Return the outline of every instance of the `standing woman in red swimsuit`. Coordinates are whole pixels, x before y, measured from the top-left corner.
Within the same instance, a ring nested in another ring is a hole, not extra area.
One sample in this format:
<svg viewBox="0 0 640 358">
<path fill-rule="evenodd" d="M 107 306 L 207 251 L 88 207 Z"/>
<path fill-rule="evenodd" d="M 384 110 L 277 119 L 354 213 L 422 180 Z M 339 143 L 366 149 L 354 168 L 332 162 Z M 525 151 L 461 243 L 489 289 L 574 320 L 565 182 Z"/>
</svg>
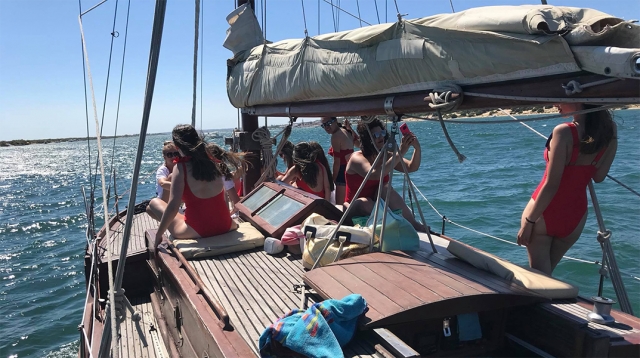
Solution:
<svg viewBox="0 0 640 358">
<path fill-rule="evenodd" d="M 336 204 L 341 205 L 344 203 L 346 188 L 345 172 L 347 163 L 351 155 L 354 151 L 354 144 L 359 147 L 359 139 L 353 132 L 347 119 L 344 127 L 339 123 L 336 117 L 322 117 L 320 126 L 331 136 L 331 146 L 327 154 L 334 157 L 332 172 L 333 174 L 332 179 L 336 185 L 335 194 Z"/>
<path fill-rule="evenodd" d="M 614 159 L 617 149 L 617 128 L 610 111 L 603 110 L 574 116 L 573 121 L 557 125 L 548 140 L 544 154 L 547 165 L 542 180 L 523 212 L 521 219 L 521 226 L 517 238 L 518 244 L 527 247 L 531 267 L 550 275 L 566 252 L 578 239 L 584 227 L 587 216 L 587 204 L 586 187 L 592 179 L 598 183 L 604 180 Z M 559 109 L 561 114 L 595 107 L 579 104 L 560 104 Z"/>
<path fill-rule="evenodd" d="M 318 142 L 301 142 L 295 145 L 292 158 L 294 165 L 289 169 L 281 180 L 287 183 L 294 183 L 300 189 L 325 199 L 331 202 L 331 193 L 334 189 L 334 184 L 332 180 L 331 170 L 322 148 Z"/>
<path fill-rule="evenodd" d="M 172 174 L 172 182 L 168 204 L 157 198 L 150 201 L 149 208 L 155 217 L 161 218 L 155 240 L 155 248 L 162 242 L 164 232 L 168 229 L 174 238 L 197 238 L 215 236 L 237 228 L 237 224 L 231 219 L 224 193 L 223 175 L 220 170 L 219 163 L 216 163 L 207 150 L 206 143 L 191 125 L 178 125 L 173 130 L 172 135 L 174 143 L 183 157 L 178 159 Z M 177 213 L 181 202 L 185 202 L 186 208 L 184 215 Z"/>
</svg>

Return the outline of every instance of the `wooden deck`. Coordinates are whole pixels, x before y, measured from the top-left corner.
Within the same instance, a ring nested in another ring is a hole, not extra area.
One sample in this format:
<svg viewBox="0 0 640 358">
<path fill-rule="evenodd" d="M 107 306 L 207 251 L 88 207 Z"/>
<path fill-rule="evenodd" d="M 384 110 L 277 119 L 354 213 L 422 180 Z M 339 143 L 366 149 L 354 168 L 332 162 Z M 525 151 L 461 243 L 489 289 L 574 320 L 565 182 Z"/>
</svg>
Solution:
<svg viewBox="0 0 640 358">
<path fill-rule="evenodd" d="M 145 242 L 145 231 L 151 229 L 157 228 L 158 222 L 145 213 L 141 213 L 133 216 L 133 224 L 130 235 L 127 252 L 127 256 L 128 260 L 146 258 L 147 250 Z M 118 261 L 121 249 L 124 229 L 125 215 L 119 221 L 115 220 L 111 228 L 110 240 L 102 239 L 98 246 L 98 254 L 99 262 L 107 262 L 107 245 L 109 245 L 114 263 Z"/>
<path fill-rule="evenodd" d="M 158 329 L 158 324 L 154 316 L 150 299 L 147 295 L 147 297 L 138 297 L 131 299 L 131 303 L 135 310 L 141 312 L 141 320 L 137 322 L 132 322 L 130 313 L 127 313 L 127 319 L 120 324 L 119 357 L 125 358 L 129 357 L 134 358 L 157 358 L 170 357 L 165 344 Z"/>
<path fill-rule="evenodd" d="M 303 280 L 324 298 L 339 298 L 352 293 L 361 293 L 369 305 L 365 323 L 366 327 L 373 328 L 391 324 L 410 322 L 507 307 L 531 304 L 547 300 L 532 292 L 473 267 L 455 258 L 421 251 L 409 254 L 397 251 L 389 253 L 375 253 L 349 258 L 325 267 L 307 272 Z"/>
<path fill-rule="evenodd" d="M 302 283 L 303 268 L 300 255 L 282 254 L 274 256 L 268 255 L 261 248 L 247 251 L 190 262 L 216 298 L 226 308 L 233 326 L 258 355 L 258 339 L 263 330 L 277 319 L 291 310 L 301 306 L 301 295 L 295 291 L 294 286 Z M 375 343 L 368 333 L 362 332 L 344 349 L 345 357 L 369 357 L 376 356 Z M 310 294 L 308 304 L 316 303 L 316 299 Z"/>
</svg>

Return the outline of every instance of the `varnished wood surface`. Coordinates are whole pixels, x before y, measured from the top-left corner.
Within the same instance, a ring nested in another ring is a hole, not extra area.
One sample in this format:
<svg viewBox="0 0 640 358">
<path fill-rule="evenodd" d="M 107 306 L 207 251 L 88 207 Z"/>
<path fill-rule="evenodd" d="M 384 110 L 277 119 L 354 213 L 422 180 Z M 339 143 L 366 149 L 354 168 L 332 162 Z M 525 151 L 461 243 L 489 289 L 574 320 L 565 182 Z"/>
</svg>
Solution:
<svg viewBox="0 0 640 358">
<path fill-rule="evenodd" d="M 153 314 L 151 302 L 149 297 L 136 297 L 130 301 L 135 310 L 139 311 L 141 315 L 140 321 L 134 322 L 131 318 L 131 314 L 127 311 L 127 319 L 120 323 L 119 357 L 124 358 L 130 357 L 133 358 L 155 358 L 170 357 L 158 329 L 158 324 Z"/>
<path fill-rule="evenodd" d="M 457 259 L 425 252 L 418 252 L 409 254 L 401 252 L 375 253 L 350 258 L 306 273 L 303 279 L 324 298 L 338 298 L 350 293 L 361 293 L 369 305 L 365 325 L 371 328 L 391 324 L 409 322 L 465 313 L 523 305 L 544 301 L 543 297 L 483 271 L 477 269 Z"/>
<path fill-rule="evenodd" d="M 127 252 L 127 257 L 132 257 L 146 254 L 147 250 L 145 243 L 145 231 L 151 229 L 157 228 L 158 222 L 145 213 L 140 213 L 133 216 L 133 224 L 130 235 Z M 117 221 L 112 225 L 110 235 L 110 241 L 103 237 L 98 246 L 98 252 L 99 262 L 107 262 L 107 243 L 111 251 L 113 261 L 117 261 L 120 255 L 124 229 L 125 216 L 120 218 L 121 222 Z"/>
<path fill-rule="evenodd" d="M 263 330 L 277 319 L 295 308 L 299 308 L 301 304 L 300 294 L 294 291 L 294 285 L 302 283 L 303 268 L 300 255 L 284 254 L 273 256 L 266 254 L 261 248 L 248 251 L 224 255 L 207 259 L 189 261 L 216 298 L 226 309 L 232 325 L 258 355 L 258 339 Z M 346 357 L 370 357 L 375 356 L 374 341 L 364 332 L 353 340 L 344 350 Z M 311 296 L 308 301 L 308 306 L 316 301 Z"/>
</svg>

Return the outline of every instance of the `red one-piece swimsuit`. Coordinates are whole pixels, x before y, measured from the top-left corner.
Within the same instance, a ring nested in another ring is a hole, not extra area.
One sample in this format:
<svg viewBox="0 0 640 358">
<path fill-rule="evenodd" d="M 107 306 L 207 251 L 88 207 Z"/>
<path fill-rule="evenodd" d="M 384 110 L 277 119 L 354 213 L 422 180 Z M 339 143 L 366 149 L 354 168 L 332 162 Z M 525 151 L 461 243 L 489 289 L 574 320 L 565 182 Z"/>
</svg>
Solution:
<svg viewBox="0 0 640 358">
<path fill-rule="evenodd" d="M 574 165 L 580 152 L 580 142 L 577 129 L 574 123 L 568 122 L 567 124 L 571 129 L 573 140 L 573 148 L 571 158 L 569 163 L 564 169 L 561 179 L 560 185 L 555 195 L 542 215 L 545 221 L 548 235 L 559 238 L 563 238 L 567 237 L 576 229 L 587 210 L 587 204 L 586 187 L 597 171 L 596 165 L 606 150 L 606 147 L 601 150 L 589 165 Z M 548 173 L 549 153 L 549 143 L 552 137 L 549 137 L 544 153 L 544 157 L 547 164 L 543 177 L 537 188 L 532 195 L 532 199 L 536 200 L 541 189 L 546 181 Z"/>
<path fill-rule="evenodd" d="M 185 223 L 195 230 L 201 237 L 208 237 L 222 234 L 227 232 L 231 229 L 232 222 L 223 190 L 215 196 L 208 198 L 200 198 L 195 196 L 190 189 L 187 179 L 187 169 L 185 163 L 188 159 L 184 160 L 181 157 L 180 163 L 184 172 L 184 180 L 185 186 L 182 196 L 182 200 L 186 206 L 184 217 Z"/>
</svg>

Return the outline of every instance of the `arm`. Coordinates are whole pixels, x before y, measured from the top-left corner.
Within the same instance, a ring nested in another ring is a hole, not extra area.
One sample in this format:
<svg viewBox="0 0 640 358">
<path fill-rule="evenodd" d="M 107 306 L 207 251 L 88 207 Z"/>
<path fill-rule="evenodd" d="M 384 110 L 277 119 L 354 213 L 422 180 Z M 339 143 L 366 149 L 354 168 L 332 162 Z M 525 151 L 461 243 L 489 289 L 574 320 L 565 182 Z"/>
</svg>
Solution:
<svg viewBox="0 0 640 358">
<path fill-rule="evenodd" d="M 549 160 L 547 172 L 547 177 L 527 217 L 527 219 L 535 223 L 548 206 L 558 190 L 564 170 L 566 161 L 570 154 L 573 140 L 569 127 L 565 125 L 559 125 L 554 128 L 552 140 L 550 141 Z M 518 244 L 524 245 L 528 245 L 533 229 L 533 224 L 523 220 L 518 235 Z"/>
<path fill-rule="evenodd" d="M 599 165 L 593 179 L 597 183 L 602 182 L 606 177 L 615 157 L 617 150 L 618 143 L 617 138 L 617 126 L 614 121 L 614 139 L 610 142 L 608 147 L 603 156 L 598 163 Z"/>
<path fill-rule="evenodd" d="M 331 192 L 329 180 L 332 180 L 328 176 L 324 167 L 321 163 L 319 166 L 323 183 L 323 191 L 325 194 L 325 200 L 329 201 L 330 203 L 331 199 Z"/>
<path fill-rule="evenodd" d="M 300 173 L 296 166 L 292 166 L 294 167 L 289 168 L 285 174 L 280 180 L 288 184 L 291 184 L 295 182 L 300 177 Z"/>
<path fill-rule="evenodd" d="M 164 177 L 164 176 L 159 178 L 158 181 L 158 182 L 163 189 L 164 190 L 170 190 L 171 184 L 172 174 L 167 175 L 169 176 Z"/>
<path fill-rule="evenodd" d="M 403 154 L 400 159 L 404 161 L 406 166 L 409 173 L 417 171 L 419 169 L 421 162 L 421 147 L 417 138 L 412 132 L 408 135 L 402 137 L 401 146 L 401 150 L 403 145 L 407 146 L 407 152 L 409 146 L 413 146 L 414 150 L 412 155 L 411 160 L 405 159 Z M 398 162 L 395 168 L 396 171 L 404 172 L 402 164 Z"/>
<path fill-rule="evenodd" d="M 336 179 L 338 174 L 340 165 L 342 164 L 337 154 L 341 149 L 341 144 L 339 140 L 336 135 L 332 135 L 331 138 L 331 146 L 333 149 L 334 153 L 335 153 L 333 157 L 332 176 L 332 180 L 335 182 Z"/>
<path fill-rule="evenodd" d="M 155 240 L 155 247 L 157 248 L 162 241 L 164 232 L 166 231 L 178 212 L 181 202 L 184 186 L 184 174 L 182 171 L 181 165 L 176 165 L 172 173 L 175 180 L 171 186 L 169 201 L 160 221 Z"/>
</svg>

